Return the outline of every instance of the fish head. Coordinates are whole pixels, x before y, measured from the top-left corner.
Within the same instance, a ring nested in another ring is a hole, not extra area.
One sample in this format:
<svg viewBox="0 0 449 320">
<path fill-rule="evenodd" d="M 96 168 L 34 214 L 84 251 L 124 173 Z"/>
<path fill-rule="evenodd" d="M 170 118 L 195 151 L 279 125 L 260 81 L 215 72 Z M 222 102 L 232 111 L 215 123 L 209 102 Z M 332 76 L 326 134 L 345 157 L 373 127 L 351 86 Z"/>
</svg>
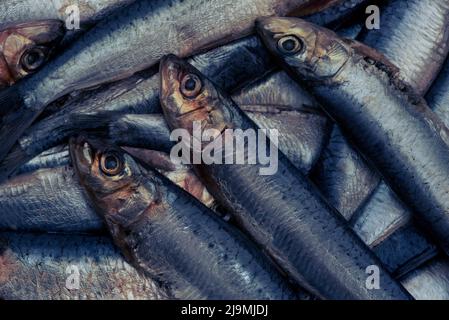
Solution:
<svg viewBox="0 0 449 320">
<path fill-rule="evenodd" d="M 201 72 L 185 61 L 173 55 L 168 55 L 163 58 L 160 63 L 160 74 L 161 78 L 160 89 L 160 99 L 165 118 L 168 124 L 171 129 L 183 128 L 192 133 L 192 126 L 193 122 L 200 122 L 202 130 L 215 129 L 221 132 L 226 128 L 231 126 L 229 120 L 232 116 L 230 111 L 226 106 L 228 99 L 223 96 L 212 82 L 204 76 Z"/>
<path fill-rule="evenodd" d="M 126 205 L 126 201 L 135 193 L 139 183 L 143 168 L 128 154 L 124 150 L 105 141 L 81 135 L 70 139 L 70 154 L 75 171 L 81 184 L 100 211 L 110 215 L 119 213 Z"/>
<path fill-rule="evenodd" d="M 0 88 L 11 85 L 20 79 L 36 71 L 44 65 L 55 48 L 60 42 L 65 34 L 65 30 L 63 22 L 58 20 L 43 20 L 18 24 L 6 28 L 0 32 Z"/>
<path fill-rule="evenodd" d="M 279 59 L 282 64 L 292 71 L 303 80 L 319 81 L 328 79 L 336 76 L 341 69 L 350 58 L 351 48 L 344 40 L 331 31 L 298 18 L 291 18 L 270 17 L 257 19 L 256 28 L 263 41 L 272 54 Z"/>
</svg>

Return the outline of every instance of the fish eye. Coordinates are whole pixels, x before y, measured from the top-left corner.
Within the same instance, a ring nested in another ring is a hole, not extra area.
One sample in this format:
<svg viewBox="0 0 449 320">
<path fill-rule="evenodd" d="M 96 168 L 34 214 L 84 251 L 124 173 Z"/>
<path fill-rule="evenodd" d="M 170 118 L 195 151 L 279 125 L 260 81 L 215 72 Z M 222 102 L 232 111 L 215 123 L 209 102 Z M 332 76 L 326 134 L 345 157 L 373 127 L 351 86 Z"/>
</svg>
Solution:
<svg viewBox="0 0 449 320">
<path fill-rule="evenodd" d="M 117 175 L 121 173 L 123 169 L 123 161 L 121 157 L 122 156 L 120 156 L 114 152 L 105 152 L 101 157 L 100 164 L 102 172 L 109 176 L 112 176 Z"/>
<path fill-rule="evenodd" d="M 43 65 L 46 59 L 46 57 L 45 53 L 43 49 L 38 47 L 34 47 L 36 48 L 31 48 L 27 50 L 22 54 L 21 59 L 21 64 L 24 69 L 31 72 L 36 70 Z"/>
<path fill-rule="evenodd" d="M 189 98 L 193 98 L 197 96 L 198 96 L 202 89 L 202 83 L 200 79 L 197 75 L 193 74 L 186 74 L 188 75 L 184 76 L 181 82 L 181 93 L 185 96 Z"/>
<path fill-rule="evenodd" d="M 298 38 L 295 36 L 291 35 L 280 38 L 277 45 L 279 50 L 283 53 L 289 55 L 294 54 L 302 50 L 304 46 L 303 42 Z"/>
</svg>

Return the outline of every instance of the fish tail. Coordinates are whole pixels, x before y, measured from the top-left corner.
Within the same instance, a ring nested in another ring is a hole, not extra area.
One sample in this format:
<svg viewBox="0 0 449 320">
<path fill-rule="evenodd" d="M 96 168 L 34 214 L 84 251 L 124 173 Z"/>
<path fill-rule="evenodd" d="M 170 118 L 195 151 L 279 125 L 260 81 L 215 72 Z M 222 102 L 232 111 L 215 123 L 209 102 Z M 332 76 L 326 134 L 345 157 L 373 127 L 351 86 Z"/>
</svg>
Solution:
<svg viewBox="0 0 449 320">
<path fill-rule="evenodd" d="M 34 108 L 29 108 L 26 104 L 20 89 L 20 85 L 15 85 L 15 86 L 5 89 L 0 92 L 0 161 L 5 158 L 18 139 L 31 124 L 40 113 Z"/>
</svg>

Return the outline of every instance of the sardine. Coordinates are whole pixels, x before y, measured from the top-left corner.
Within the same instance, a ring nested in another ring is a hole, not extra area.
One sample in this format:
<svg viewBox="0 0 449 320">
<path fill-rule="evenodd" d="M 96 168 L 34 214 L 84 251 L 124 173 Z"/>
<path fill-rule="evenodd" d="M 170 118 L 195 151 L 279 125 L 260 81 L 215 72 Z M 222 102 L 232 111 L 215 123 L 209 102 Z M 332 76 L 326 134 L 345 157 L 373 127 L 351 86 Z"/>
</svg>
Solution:
<svg viewBox="0 0 449 320">
<path fill-rule="evenodd" d="M 99 213 L 103 217 L 114 240 L 130 263 L 150 277 L 158 281 L 174 298 L 195 299 L 291 299 L 296 296 L 270 263 L 246 238 L 230 225 L 219 218 L 206 207 L 151 168 L 141 166 L 128 154 L 118 148 L 98 140 L 90 140 L 82 136 L 70 141 L 70 153 L 80 182 Z"/>
<path fill-rule="evenodd" d="M 357 11 L 362 8 L 366 5 L 368 1 L 364 0 L 347 0 L 339 1 L 341 0 L 328 1 L 325 7 L 322 7 L 322 1 L 311 1 L 299 9 L 302 18 L 312 23 L 325 26 L 332 26 L 338 23 L 342 23 L 345 19 L 351 16 Z"/>
<path fill-rule="evenodd" d="M 427 237 L 420 229 L 415 226 L 412 212 L 400 201 L 392 190 L 382 181 L 372 193 L 370 198 L 356 211 L 350 222 L 353 229 L 361 238 L 375 253 L 379 257 L 386 267 L 395 277 L 399 277 L 414 269 L 434 257 L 438 254 L 438 249 Z"/>
<path fill-rule="evenodd" d="M 423 99 L 419 98 L 408 86 L 399 80 L 393 68 L 375 52 L 360 44 L 340 38 L 331 31 L 306 22 L 300 19 L 286 18 L 268 18 L 259 20 L 258 29 L 269 50 L 276 55 L 284 66 L 294 72 L 301 82 L 307 81 L 310 89 L 330 115 L 344 128 L 345 132 L 365 155 L 375 165 L 402 200 L 409 204 L 420 221 L 446 251 L 449 244 L 449 199 L 446 191 L 449 172 L 448 130 L 439 118 L 432 112 Z M 285 52 L 283 41 L 288 41 L 287 49 L 292 48 L 293 52 Z"/>
<path fill-rule="evenodd" d="M 400 69 L 400 75 L 403 80 L 411 85 L 419 94 L 423 94 L 432 83 L 449 49 L 447 35 L 449 1 L 410 1 L 392 0 L 386 2 L 381 8 L 381 28 L 377 30 L 364 30 L 359 38 L 364 42 L 385 55 Z M 335 128 L 333 136 L 321 160 L 314 176 L 315 180 L 324 193 L 331 201 L 345 216 L 350 217 L 360 205 L 364 204 L 371 196 L 371 192 L 376 189 L 381 179 L 372 169 L 361 160 L 358 152 L 351 147 L 341 135 L 340 130 Z M 347 170 L 340 170 L 343 166 Z"/>
<path fill-rule="evenodd" d="M 292 80 L 285 73 L 277 72 L 261 79 L 235 92 L 233 98 L 240 103 L 241 109 L 257 124 L 262 128 L 279 128 L 279 148 L 298 169 L 307 175 L 318 158 L 324 145 L 328 139 L 329 131 L 329 122 L 315 101 Z M 69 122 L 78 130 L 92 129 L 97 134 L 119 145 L 159 150 L 169 153 L 176 143 L 170 140 L 170 130 L 161 114 L 140 115 L 130 114 L 128 115 L 99 113 L 95 115 L 73 116 Z"/>
<path fill-rule="evenodd" d="M 76 108 L 70 112 L 66 109 L 35 124 L 28 131 L 19 141 L 4 161 L 0 170 L 8 176 L 14 173 L 14 169 L 32 156 L 58 143 L 62 142 L 71 134 L 75 133 L 81 129 L 99 132 L 104 131 L 104 135 L 116 144 L 135 147 L 152 149 L 169 152 L 175 143 L 169 140 L 170 133 L 163 118 L 158 114 L 143 114 L 146 104 L 135 100 L 147 98 L 142 94 L 135 94 L 134 99 L 131 103 L 128 97 L 126 107 L 115 108 L 122 103 L 115 104 L 114 99 L 104 97 L 110 104 L 102 101 L 100 105 L 94 104 L 89 104 L 89 99 L 83 101 L 82 105 L 89 106 L 90 110 Z M 242 107 L 248 115 L 262 127 L 278 127 L 282 122 L 282 128 L 280 132 L 280 148 L 297 167 L 308 172 L 319 157 L 322 148 L 328 139 L 329 131 L 329 121 L 324 115 L 316 102 L 290 79 L 286 74 L 280 72 L 269 75 L 238 90 L 234 94 L 234 98 L 242 103 Z M 158 97 L 158 90 L 153 90 L 146 96 L 151 97 L 148 101 L 152 101 L 154 97 Z M 217 77 L 223 84 L 233 72 L 228 72 L 228 77 L 222 72 L 221 77 Z M 159 104 L 149 103 L 151 111 L 161 110 Z M 138 85 L 139 92 L 143 92 L 144 86 Z M 231 89 L 236 87 L 235 80 L 233 85 L 227 84 Z M 109 114 L 100 110 L 115 110 Z M 284 90 L 293 86 L 298 90 Z M 295 122 L 303 123 L 298 129 Z M 242 84 L 249 82 L 249 78 L 244 80 Z M 131 109 L 130 106 L 143 106 Z M 120 96 L 116 99 L 121 100 L 124 96 Z M 237 61 L 243 62 L 243 57 Z M 257 72 L 251 74 L 257 77 Z M 125 114 L 129 112 L 140 114 Z"/>
<path fill-rule="evenodd" d="M 5 182 L 0 185 L 0 230 L 7 230 L 45 231 L 50 232 L 94 232 L 104 228 L 102 221 L 92 208 L 84 194 L 83 189 L 79 184 L 71 166 L 64 166 L 54 168 L 42 169 L 15 177 Z"/>
<path fill-rule="evenodd" d="M 30 22 L 38 20 L 49 19 L 59 20 L 64 23 L 68 31 L 67 36 L 67 40 L 73 40 L 77 35 L 90 28 L 116 10 L 121 9 L 136 0 L 48 0 L 44 1 L 26 0 L 4 0 L 0 2 L 0 29 L 11 24 Z M 79 21 L 76 20 L 76 14 L 79 14 Z"/>
<path fill-rule="evenodd" d="M 294 11 L 306 0 L 249 0 L 236 2 L 229 0 L 140 0 L 107 17 L 87 32 L 67 50 L 53 60 L 44 68 L 15 87 L 0 94 L 0 103 L 2 116 L 0 126 L 0 161 L 4 158 L 13 145 L 49 103 L 73 91 L 95 86 L 103 83 L 126 78 L 157 63 L 162 55 L 173 52 L 185 57 L 248 35 L 253 31 L 254 20 L 259 16 L 284 15 Z"/>
<path fill-rule="evenodd" d="M 449 300 L 449 259 L 445 256 L 443 257 L 439 257 L 430 261 L 423 266 L 406 275 L 401 281 L 405 288 L 418 300 Z"/>
<path fill-rule="evenodd" d="M 29 234 L 8 232 L 0 234 L 0 299 L 53 300 L 77 300 L 142 299 L 149 300 L 170 298 L 164 290 L 153 280 L 140 274 L 124 260 L 109 238 L 104 236 Z"/>
<path fill-rule="evenodd" d="M 380 29 L 367 30 L 361 34 L 360 40 L 384 54 L 391 62 L 399 68 L 402 79 L 412 86 L 419 95 L 424 95 L 427 91 L 440 70 L 449 50 L 449 0 L 406 0 L 388 0 L 386 5 L 381 7 Z"/>
<path fill-rule="evenodd" d="M 30 74 L 35 72 L 45 64 L 53 51 L 59 44 L 65 32 L 63 25 L 59 20 L 40 20 L 27 23 L 17 24 L 6 27 L 0 31 L 0 89 L 11 85 L 20 79 Z"/>
<path fill-rule="evenodd" d="M 0 184 L 0 230 L 44 231 L 49 232 L 82 233 L 95 233 L 103 231 L 104 226 L 101 220 L 92 208 L 75 176 L 70 158 L 67 145 L 61 145 L 47 151 L 20 167 L 20 174 Z M 188 192 L 210 208 L 216 209 L 216 203 L 206 188 L 188 166 L 172 164 L 167 154 L 151 150 L 123 147 L 130 153 L 148 165 L 152 166 L 170 180 Z"/>
<path fill-rule="evenodd" d="M 14 146 L 12 150 L 0 165 L 0 180 L 4 180 L 13 173 L 16 168 L 42 152 L 61 143 L 78 130 L 78 125 L 73 125 L 71 117 L 74 115 L 91 114 L 108 111 L 113 111 L 119 113 L 134 113 L 139 114 L 161 112 L 159 101 L 159 74 L 151 69 L 132 77 L 91 91 L 86 92 L 75 98 L 57 112 L 49 116 L 30 127 Z M 258 78 L 263 76 L 274 68 L 271 58 L 258 38 L 252 36 L 195 56 L 189 61 L 216 82 L 227 90 L 233 91 L 239 86 L 244 86 Z M 82 127 L 88 129 L 85 122 Z"/>
<path fill-rule="evenodd" d="M 23 174 L 30 173 L 41 169 L 45 169 L 65 166 L 71 164 L 70 160 L 68 148 L 67 144 L 62 144 L 55 147 L 49 149 L 43 152 L 26 163 L 18 168 L 15 173 L 16 176 Z"/>
<path fill-rule="evenodd" d="M 261 164 L 208 164 L 195 165 L 196 170 L 213 196 L 234 215 L 240 225 L 279 265 L 293 280 L 318 297 L 332 299 L 406 299 L 410 298 L 406 291 L 396 282 L 382 266 L 381 263 L 349 227 L 336 210 L 329 206 L 309 180 L 287 160 L 283 154 L 279 152 L 278 170 L 271 175 L 260 175 Z M 216 87 L 194 67 L 174 56 L 170 55 L 162 59 L 160 66 L 161 82 L 161 104 L 168 124 L 171 129 L 183 128 L 193 135 L 192 127 L 193 121 L 199 121 L 203 130 L 216 128 L 218 136 L 228 138 L 226 129 L 258 129 L 256 125 L 236 106 L 232 100 Z M 383 287 L 379 290 L 369 290 L 366 286 L 366 268 L 371 265 L 377 265 L 381 271 Z M 248 159 L 249 153 L 248 144 L 243 144 L 243 150 L 236 149 L 228 156 L 221 154 L 220 159 L 225 163 L 224 157 L 243 155 L 244 159 Z M 208 143 L 200 142 L 202 151 Z"/>
</svg>

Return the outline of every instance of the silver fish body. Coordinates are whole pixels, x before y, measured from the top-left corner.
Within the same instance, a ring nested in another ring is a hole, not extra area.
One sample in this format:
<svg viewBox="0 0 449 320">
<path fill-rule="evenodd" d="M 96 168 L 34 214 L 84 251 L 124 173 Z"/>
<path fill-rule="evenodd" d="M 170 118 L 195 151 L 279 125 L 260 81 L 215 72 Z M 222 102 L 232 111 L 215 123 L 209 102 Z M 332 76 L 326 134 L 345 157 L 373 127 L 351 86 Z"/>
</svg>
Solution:
<svg viewBox="0 0 449 320">
<path fill-rule="evenodd" d="M 153 280 L 140 274 L 126 262 L 119 251 L 108 237 L 102 236 L 66 235 L 33 234 L 6 232 L 0 234 L 0 299 L 13 300 L 149 300 L 170 298 L 167 293 Z"/>
<path fill-rule="evenodd" d="M 408 294 L 382 267 L 380 262 L 352 231 L 340 215 L 328 205 L 312 184 L 287 160 L 283 154 L 279 153 L 278 170 L 271 175 L 260 175 L 261 164 L 221 165 L 217 163 L 197 165 L 196 170 L 214 197 L 232 212 L 239 224 L 259 245 L 263 247 L 289 276 L 312 293 L 322 298 L 335 299 L 409 299 Z M 227 97 L 195 69 L 180 59 L 169 55 L 161 63 L 161 101 L 166 119 L 171 129 L 180 128 L 191 130 L 193 121 L 199 121 L 207 129 L 214 128 L 222 133 L 225 128 L 257 129 L 256 125 Z M 382 289 L 373 291 L 366 289 L 366 268 L 373 264 L 378 265 L 384 278 Z M 199 79 L 196 83 L 202 85 L 195 96 L 186 97 L 187 92 L 183 85 L 185 79 Z M 248 146 L 243 149 L 233 150 L 234 154 L 242 152 L 249 155 Z"/>
<path fill-rule="evenodd" d="M 79 34 L 88 29 L 98 22 L 103 19 L 116 10 L 121 9 L 136 0 L 48 0 L 44 1 L 22 0 L 5 0 L 0 2 L 0 28 L 13 24 L 33 21 L 45 19 L 55 19 L 64 22 L 68 30 L 67 39 L 74 39 L 75 35 Z M 79 30 L 78 25 L 74 15 L 79 12 Z"/>
<path fill-rule="evenodd" d="M 0 185 L 0 229 L 7 230 L 44 231 L 51 232 L 90 232 L 103 229 L 103 223 L 87 200 L 71 166 L 60 167 L 37 170 L 30 173 L 18 176 Z"/>
<path fill-rule="evenodd" d="M 186 57 L 212 47 L 246 36 L 252 32 L 254 20 L 260 16 L 267 16 L 276 14 L 285 15 L 303 4 L 305 0 L 282 1 L 278 0 L 247 0 L 236 3 L 230 0 L 142 0 L 129 5 L 123 10 L 107 17 L 86 33 L 68 49 L 48 64 L 41 70 L 12 90 L 4 93 L 0 98 L 3 116 L 0 128 L 0 159 L 4 158 L 15 142 L 39 115 L 48 104 L 70 92 L 129 77 L 137 72 L 155 65 L 164 54 L 173 53 Z"/>
<path fill-rule="evenodd" d="M 405 276 L 401 281 L 405 288 L 418 300 L 449 300 L 449 262 L 447 257 L 439 257 L 430 261 L 420 268 L 417 269 Z"/>
<path fill-rule="evenodd" d="M 449 1 L 445 0 L 434 1 L 430 0 L 390 0 L 381 9 L 380 29 L 367 31 L 361 35 L 360 40 L 384 54 L 388 59 L 400 69 L 402 79 L 411 85 L 420 96 L 425 94 L 438 74 L 449 51 Z"/>
<path fill-rule="evenodd" d="M 385 177 L 394 190 L 413 210 L 415 214 L 426 228 L 432 230 L 432 237 L 436 238 L 445 250 L 449 244 L 448 231 L 449 225 L 449 200 L 447 190 L 449 151 L 447 147 L 448 132 L 441 120 L 436 117 L 422 99 L 417 98 L 410 89 L 391 74 L 391 68 L 381 62 L 366 58 L 363 48 L 359 51 L 360 45 L 344 41 L 332 32 L 298 19 L 264 19 L 260 25 L 260 31 L 269 47 L 280 59 L 284 65 L 292 70 L 302 80 L 310 80 L 310 88 L 326 110 L 344 129 L 354 143 Z M 282 55 L 273 40 L 273 34 L 285 34 L 292 31 L 304 44 L 304 51 L 292 56 Z M 324 50 L 320 53 L 329 60 L 313 60 L 313 50 Z M 313 44 L 310 40 L 314 38 L 319 39 Z"/>
<path fill-rule="evenodd" d="M 6 178 L 12 174 L 17 167 L 46 150 L 64 141 L 74 132 L 78 132 L 78 126 L 73 124 L 71 117 L 75 115 L 92 114 L 108 111 L 127 114 L 132 113 L 140 114 L 161 112 L 159 101 L 159 75 L 150 69 L 133 77 L 83 93 L 79 97 L 75 98 L 62 108 L 30 127 L 19 139 L 11 151 L 0 165 L 0 180 Z M 240 86 L 244 86 L 267 73 L 274 68 L 269 55 L 258 38 L 251 36 L 195 56 L 189 60 L 193 64 L 227 90 L 233 90 Z M 83 127 L 88 128 L 84 122 Z"/>
<path fill-rule="evenodd" d="M 174 298 L 193 299 L 294 299 L 295 295 L 273 266 L 253 245 L 249 240 L 199 202 L 152 169 L 140 166 L 130 156 L 119 149 L 102 142 L 79 137 L 75 140 L 71 140 L 70 151 L 77 175 L 99 214 L 103 217 L 114 240 L 130 263 L 152 278 L 157 280 Z"/>
</svg>

